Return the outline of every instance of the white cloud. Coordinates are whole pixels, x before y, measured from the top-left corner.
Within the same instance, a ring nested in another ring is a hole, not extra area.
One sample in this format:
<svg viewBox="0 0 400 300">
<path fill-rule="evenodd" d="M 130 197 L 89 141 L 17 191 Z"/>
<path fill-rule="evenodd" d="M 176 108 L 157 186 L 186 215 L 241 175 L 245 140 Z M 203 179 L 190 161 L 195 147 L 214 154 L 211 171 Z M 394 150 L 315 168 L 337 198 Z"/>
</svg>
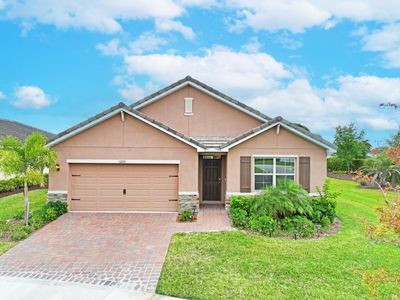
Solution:
<svg viewBox="0 0 400 300">
<path fill-rule="evenodd" d="M 158 31 L 165 32 L 175 31 L 181 33 L 184 37 L 185 38 L 189 40 L 193 40 L 195 38 L 195 34 L 191 28 L 182 24 L 181 22 L 172 20 L 170 19 L 158 19 L 155 24 Z"/>
<path fill-rule="evenodd" d="M 359 34 L 362 36 L 363 50 L 370 51 L 378 52 L 382 53 L 382 55 L 385 65 L 390 68 L 400 68 L 400 23 L 394 23 L 383 26 L 381 29 L 369 33 L 365 30 Z"/>
<path fill-rule="evenodd" d="M 166 40 L 150 32 L 146 32 L 142 34 L 137 38 L 137 39 L 130 43 L 129 44 L 129 48 L 131 52 L 132 53 L 136 54 L 140 54 L 148 52 L 152 52 L 156 50 L 161 46 L 165 45 L 167 42 Z"/>
<path fill-rule="evenodd" d="M 235 91 L 235 95 L 256 95 L 263 91 L 267 91 L 275 88 L 281 85 L 281 80 L 291 76 L 291 72 L 281 63 L 277 61 L 270 55 L 263 53 L 251 53 L 237 52 L 224 47 L 219 46 L 206 50 L 204 56 L 200 56 L 188 55 L 184 56 L 169 54 L 131 55 L 125 57 L 125 67 L 129 75 L 149 75 L 155 80 L 161 82 L 171 82 L 190 74 L 199 79 L 212 84 L 216 87 L 220 87 L 231 91 Z"/>
<path fill-rule="evenodd" d="M 6 98 L 5 94 L 1 91 L 0 92 L 0 100 L 1 100 Z"/>
<path fill-rule="evenodd" d="M 13 105 L 20 108 L 30 108 L 39 109 L 48 106 L 56 101 L 56 99 L 49 95 L 44 92 L 41 88 L 34 86 L 19 86 L 15 91 L 14 95 L 14 99 L 12 102 Z"/>
<path fill-rule="evenodd" d="M 123 42 L 119 39 L 113 39 L 106 43 L 96 45 L 96 49 L 98 49 L 103 55 L 110 56 L 123 56 L 133 54 L 140 54 L 152 52 L 159 49 L 163 45 L 167 44 L 167 40 L 158 36 L 151 32 L 145 32 L 138 37 L 138 38 L 134 40 L 129 42 L 125 41 L 123 46 Z"/>
<path fill-rule="evenodd" d="M 242 46 L 242 50 L 243 50 L 246 52 L 252 53 L 256 53 L 259 52 L 262 46 L 257 37 L 253 37 L 249 39 L 248 43 Z"/>
<path fill-rule="evenodd" d="M 119 39 L 113 39 L 108 42 L 104 44 L 97 44 L 96 47 L 103 55 L 110 56 L 115 56 L 122 55 L 124 54 L 124 50 L 121 48 Z"/>
<path fill-rule="evenodd" d="M 130 78 L 143 75 L 150 77 L 157 85 L 162 86 L 182 78 L 188 74 L 258 109 L 271 116 L 281 115 L 293 122 L 303 123 L 315 130 L 326 130 L 342 124 L 347 124 L 354 121 L 363 127 L 377 130 L 398 129 L 398 122 L 395 110 L 390 111 L 379 108 L 379 104 L 383 102 L 400 102 L 400 78 L 382 78 L 374 76 L 342 76 L 332 80 L 332 86 L 319 88 L 312 86 L 304 73 L 300 72 L 294 67 L 286 66 L 266 53 L 252 53 L 236 51 L 223 47 L 217 46 L 204 51 L 204 55 L 181 55 L 165 54 L 131 55 L 125 57 L 126 74 Z"/>
<path fill-rule="evenodd" d="M 60 28 L 80 28 L 108 33 L 114 33 L 123 30 L 120 21 L 139 19 L 156 18 L 173 18 L 179 16 L 183 13 L 184 8 L 178 5 L 173 0 L 137 0 L 133 1 L 125 0 L 113 0 L 115 1 L 102 0 L 94 2 L 90 0 L 60 0 L 56 1 L 50 0 L 23 0 L 19 1 L 13 1 L 9 3 L 5 10 L 5 16 L 11 19 L 15 19 L 28 20 L 32 22 L 44 24 L 50 24 Z"/>
<path fill-rule="evenodd" d="M 353 1 L 343 0 L 330 1 L 322 0 L 290 0 L 282 1 L 270 0 L 258 1 L 236 0 L 226 0 L 227 7 L 235 9 L 237 13 L 237 18 L 233 26 L 237 28 L 242 28 L 247 26 L 257 30 L 277 31 L 282 29 L 297 33 L 303 32 L 306 29 L 316 26 L 322 26 L 328 29 L 334 26 L 338 22 L 343 19 L 347 19 L 354 22 L 374 21 L 387 22 L 391 22 L 400 19 L 400 6 L 398 1 L 388 0 L 351 0 Z"/>
</svg>

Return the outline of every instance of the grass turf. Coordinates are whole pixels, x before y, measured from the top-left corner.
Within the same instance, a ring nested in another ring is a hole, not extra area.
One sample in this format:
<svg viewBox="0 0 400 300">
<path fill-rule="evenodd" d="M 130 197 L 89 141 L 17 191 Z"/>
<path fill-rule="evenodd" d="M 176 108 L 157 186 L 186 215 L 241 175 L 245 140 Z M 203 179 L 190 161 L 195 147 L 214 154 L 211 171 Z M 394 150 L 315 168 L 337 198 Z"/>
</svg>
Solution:
<svg viewBox="0 0 400 300">
<path fill-rule="evenodd" d="M 400 249 L 392 245 L 381 243 L 374 243 L 365 238 L 363 223 L 360 218 L 365 218 L 373 222 L 378 219 L 374 208 L 383 204 L 382 196 L 378 191 L 358 189 L 355 182 L 331 179 L 333 189 L 342 193 L 337 201 L 337 213 L 342 223 L 342 228 L 337 234 L 316 240 L 291 240 L 248 235 L 238 231 L 234 232 L 179 234 L 173 236 L 157 289 L 158 293 L 192 299 L 351 299 L 369 298 L 368 288 L 363 279 L 364 272 L 384 268 L 390 272 L 398 273 L 400 269 Z M 377 286 L 380 297 L 389 299 L 400 292 L 399 284 L 392 281 Z"/>
<path fill-rule="evenodd" d="M 24 204 L 23 193 L 18 193 L 20 194 L 16 194 L 0 198 L 0 224 L 5 222 L 19 212 L 24 210 Z M 29 192 L 30 208 L 31 212 L 44 206 L 46 202 L 47 189 L 41 189 L 39 190 L 34 190 Z M 12 247 L 16 245 L 16 242 L 0 242 L 0 255 L 7 251 Z"/>
</svg>

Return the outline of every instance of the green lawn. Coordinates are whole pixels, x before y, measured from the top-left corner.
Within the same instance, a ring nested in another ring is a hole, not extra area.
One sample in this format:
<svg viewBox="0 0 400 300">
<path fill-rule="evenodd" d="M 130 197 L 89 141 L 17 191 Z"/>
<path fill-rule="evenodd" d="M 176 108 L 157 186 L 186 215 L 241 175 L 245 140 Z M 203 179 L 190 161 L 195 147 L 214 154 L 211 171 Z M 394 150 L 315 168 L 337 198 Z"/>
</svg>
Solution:
<svg viewBox="0 0 400 300">
<path fill-rule="evenodd" d="M 23 194 L 22 193 L 4 197 L 0 198 L 0 224 L 13 217 L 17 213 L 24 210 L 24 205 Z M 35 210 L 44 206 L 46 202 L 47 189 L 42 189 L 38 190 L 30 191 L 29 194 L 30 206 L 31 212 Z M 5 252 L 16 244 L 15 242 L 0 242 L 0 255 Z"/>
<path fill-rule="evenodd" d="M 400 273 L 400 248 L 388 244 L 371 242 L 365 238 L 361 217 L 376 221 L 375 207 L 382 205 L 381 195 L 376 191 L 358 189 L 356 183 L 332 179 L 332 187 L 342 193 L 338 199 L 337 213 L 342 222 L 342 227 L 338 234 L 316 240 L 291 240 L 247 235 L 241 232 L 177 234 L 173 236 L 157 289 L 158 293 L 193 299 L 358 299 L 369 298 L 368 289 L 363 279 L 363 272 L 384 268 L 391 272 Z M 381 298 L 390 299 L 391 295 L 400 293 L 399 285 L 392 281 L 378 286 Z"/>
</svg>

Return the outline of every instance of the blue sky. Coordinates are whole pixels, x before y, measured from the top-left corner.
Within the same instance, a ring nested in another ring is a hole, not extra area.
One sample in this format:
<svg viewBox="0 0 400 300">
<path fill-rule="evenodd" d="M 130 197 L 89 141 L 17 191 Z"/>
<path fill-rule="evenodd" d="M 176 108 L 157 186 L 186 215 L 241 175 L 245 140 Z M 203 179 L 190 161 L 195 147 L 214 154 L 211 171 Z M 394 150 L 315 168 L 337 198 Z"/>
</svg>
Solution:
<svg viewBox="0 0 400 300">
<path fill-rule="evenodd" d="M 322 1 L 318 0 L 287 1 L 198 0 L 100 1 L 95 8 L 91 1 L 79 0 L 22 0 L 18 1 L 0 0 L 0 117 L 15 120 L 57 133 L 121 101 L 131 103 L 185 76 L 190 75 L 272 116 L 280 115 L 294 122 L 302 123 L 331 141 L 335 126 L 354 122 L 367 132 L 367 136 L 374 145 L 379 145 L 398 129 L 399 112 L 378 106 L 382 102 L 400 103 L 400 6 L 389 0 Z"/>
</svg>

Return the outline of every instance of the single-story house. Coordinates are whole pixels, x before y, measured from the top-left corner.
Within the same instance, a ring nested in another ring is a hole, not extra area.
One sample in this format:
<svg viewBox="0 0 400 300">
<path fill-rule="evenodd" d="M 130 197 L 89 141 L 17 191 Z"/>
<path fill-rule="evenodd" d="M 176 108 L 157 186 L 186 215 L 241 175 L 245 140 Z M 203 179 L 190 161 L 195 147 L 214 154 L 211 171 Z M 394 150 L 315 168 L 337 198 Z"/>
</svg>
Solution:
<svg viewBox="0 0 400 300">
<path fill-rule="evenodd" d="M 326 154 L 334 145 L 315 134 L 280 117 L 272 118 L 232 98 L 189 76 L 129 106 L 120 103 L 59 134 L 49 141 L 48 145 L 54 148 L 59 154 L 59 172 L 50 173 L 48 199 L 68 201 L 69 211 L 179 211 L 189 209 L 199 209 L 199 204 L 225 204 L 232 195 L 253 194 L 268 186 L 274 186 L 280 180 L 295 180 L 311 193 L 316 193 L 316 186 L 322 186 L 327 175 Z"/>
</svg>

